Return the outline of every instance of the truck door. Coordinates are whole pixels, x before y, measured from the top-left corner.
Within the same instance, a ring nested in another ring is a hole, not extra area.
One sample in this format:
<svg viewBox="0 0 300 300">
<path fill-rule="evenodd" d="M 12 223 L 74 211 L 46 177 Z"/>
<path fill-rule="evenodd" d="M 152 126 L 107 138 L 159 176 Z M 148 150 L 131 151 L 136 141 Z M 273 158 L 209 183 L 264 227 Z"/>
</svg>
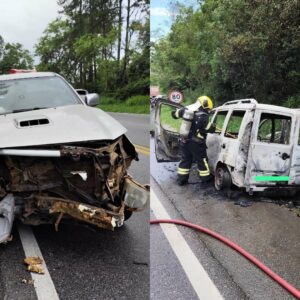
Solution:
<svg viewBox="0 0 300 300">
<path fill-rule="evenodd" d="M 289 180 L 293 142 L 293 138 L 291 128 L 293 128 L 295 121 L 291 114 L 280 113 L 278 112 L 271 113 L 268 111 L 263 111 L 257 110 L 255 113 L 254 121 L 248 157 L 247 172 L 245 183 L 247 185 L 275 185 L 276 182 L 287 184 Z"/>
<path fill-rule="evenodd" d="M 180 160 L 179 143 L 179 131 L 182 119 L 173 119 L 171 115 L 172 111 L 182 107 L 181 105 L 165 100 L 161 100 L 156 104 L 155 113 L 155 150 L 156 158 L 158 162 L 172 162 Z"/>
</svg>

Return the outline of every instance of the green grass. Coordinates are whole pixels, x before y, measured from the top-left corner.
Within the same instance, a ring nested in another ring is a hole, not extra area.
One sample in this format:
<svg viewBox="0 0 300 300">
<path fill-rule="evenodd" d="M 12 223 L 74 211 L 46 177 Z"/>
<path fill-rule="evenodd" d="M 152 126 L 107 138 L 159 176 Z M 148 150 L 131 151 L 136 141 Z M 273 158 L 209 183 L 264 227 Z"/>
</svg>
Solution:
<svg viewBox="0 0 300 300">
<path fill-rule="evenodd" d="M 139 105 L 133 106 L 129 106 L 125 104 L 101 104 L 97 107 L 107 112 L 117 112 L 126 113 L 145 114 L 149 114 L 149 107 L 147 107 Z"/>
<path fill-rule="evenodd" d="M 132 113 L 141 114 L 149 114 L 149 96 L 142 95 L 139 95 L 131 97 L 125 101 L 122 102 L 115 99 L 114 98 L 105 96 L 101 97 L 99 106 L 97 107 L 105 111 L 110 112 Z"/>
<path fill-rule="evenodd" d="M 161 110 L 160 119 L 162 127 L 168 130 L 175 132 L 179 132 L 180 127 L 182 120 L 183 119 L 173 119 L 171 115 L 171 111 L 175 109 L 170 107 L 171 106 L 161 105 Z"/>
<path fill-rule="evenodd" d="M 141 106 L 139 105 L 145 106 L 149 105 L 149 96 L 147 95 L 136 95 L 131 97 L 126 100 L 126 104 L 130 106 Z"/>
</svg>

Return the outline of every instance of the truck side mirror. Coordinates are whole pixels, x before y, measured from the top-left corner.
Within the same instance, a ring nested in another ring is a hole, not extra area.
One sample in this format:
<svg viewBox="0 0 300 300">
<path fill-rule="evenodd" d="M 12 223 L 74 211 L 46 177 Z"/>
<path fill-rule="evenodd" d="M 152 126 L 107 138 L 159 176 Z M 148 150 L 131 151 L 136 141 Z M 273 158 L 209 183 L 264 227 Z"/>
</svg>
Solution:
<svg viewBox="0 0 300 300">
<path fill-rule="evenodd" d="M 92 94 L 88 94 L 85 96 L 86 102 L 86 104 L 89 106 L 97 106 L 100 102 L 100 97 L 99 95 L 95 93 L 90 93 Z"/>
</svg>

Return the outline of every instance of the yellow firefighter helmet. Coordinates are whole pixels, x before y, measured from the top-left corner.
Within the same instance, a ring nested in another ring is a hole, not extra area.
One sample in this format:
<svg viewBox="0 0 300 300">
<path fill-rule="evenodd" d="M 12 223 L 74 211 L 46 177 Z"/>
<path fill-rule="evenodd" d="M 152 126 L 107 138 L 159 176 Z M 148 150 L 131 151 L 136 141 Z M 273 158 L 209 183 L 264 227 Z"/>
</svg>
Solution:
<svg viewBox="0 0 300 300">
<path fill-rule="evenodd" d="M 213 109 L 213 103 L 212 99 L 207 96 L 200 96 L 197 100 L 200 104 L 200 106 L 204 109 L 209 109 L 209 110 Z"/>
</svg>

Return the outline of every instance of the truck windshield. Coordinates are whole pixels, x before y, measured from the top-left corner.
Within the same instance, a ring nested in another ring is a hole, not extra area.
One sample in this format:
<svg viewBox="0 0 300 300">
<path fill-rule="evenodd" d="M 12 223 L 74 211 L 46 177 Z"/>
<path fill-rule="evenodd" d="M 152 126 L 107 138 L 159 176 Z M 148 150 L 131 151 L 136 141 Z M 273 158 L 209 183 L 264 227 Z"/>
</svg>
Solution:
<svg viewBox="0 0 300 300">
<path fill-rule="evenodd" d="M 76 104 L 82 104 L 70 87 L 69 87 L 64 80 L 59 77 L 47 77 L 19 79 L 0 81 L 0 115 L 14 113 L 39 109 L 55 107 Z"/>
</svg>

